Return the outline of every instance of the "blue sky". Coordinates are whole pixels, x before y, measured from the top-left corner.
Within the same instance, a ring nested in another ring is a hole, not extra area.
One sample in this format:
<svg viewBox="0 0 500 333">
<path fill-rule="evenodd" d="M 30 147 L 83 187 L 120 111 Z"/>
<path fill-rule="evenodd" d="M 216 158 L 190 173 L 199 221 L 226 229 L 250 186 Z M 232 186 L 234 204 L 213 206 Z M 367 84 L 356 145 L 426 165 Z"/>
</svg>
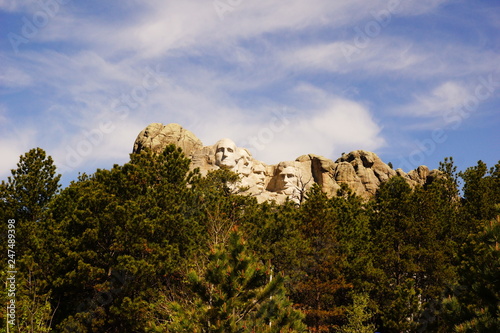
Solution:
<svg viewBox="0 0 500 333">
<path fill-rule="evenodd" d="M 481 159 L 492 167 L 500 158 L 500 3 L 496 1 L 400 0 L 369 1 L 351 0 L 224 0 L 148 1 L 0 0 L 0 179 L 6 179 L 22 154 L 34 147 L 42 147 L 54 158 L 66 184 L 81 172 L 93 173 L 96 168 L 107 168 L 127 161 L 137 134 L 151 122 L 178 123 L 193 132 L 208 146 L 225 137 L 231 138 L 240 146 L 249 148 L 255 158 L 270 164 L 311 153 L 323 155 L 334 160 L 344 152 L 360 149 L 376 152 L 384 161 L 408 171 L 422 164 L 435 168 L 446 156 L 453 156 L 460 171 Z"/>
</svg>

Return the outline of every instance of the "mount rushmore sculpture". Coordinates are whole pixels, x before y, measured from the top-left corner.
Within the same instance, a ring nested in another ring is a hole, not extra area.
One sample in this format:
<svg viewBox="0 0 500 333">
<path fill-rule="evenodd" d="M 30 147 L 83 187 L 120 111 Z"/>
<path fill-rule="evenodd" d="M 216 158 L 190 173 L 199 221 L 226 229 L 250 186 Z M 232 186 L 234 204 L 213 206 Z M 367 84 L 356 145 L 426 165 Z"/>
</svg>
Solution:
<svg viewBox="0 0 500 333">
<path fill-rule="evenodd" d="M 326 194 L 333 197 L 341 187 L 340 184 L 345 183 L 356 194 L 367 199 L 374 195 L 382 183 L 397 175 L 401 176 L 412 186 L 419 184 L 423 185 L 430 182 L 439 174 L 439 170 L 430 170 L 425 166 L 421 166 L 414 170 L 407 173 L 400 169 L 394 170 L 386 164 L 374 153 L 361 150 L 357 150 L 341 156 L 335 162 L 322 156 L 311 154 L 303 155 L 292 161 L 281 162 L 275 165 L 268 165 L 253 158 L 251 152 L 245 148 L 239 147 L 230 139 L 224 138 L 210 146 L 205 146 L 193 133 L 174 123 L 166 125 L 159 123 L 152 123 L 140 132 L 134 144 L 133 152 L 138 153 L 146 148 L 156 153 L 162 152 L 168 144 L 173 144 L 181 148 L 186 155 L 191 159 L 191 169 L 199 168 L 202 175 L 206 175 L 210 171 L 220 169 L 226 169 L 237 173 L 240 177 L 238 187 L 244 189 L 243 194 L 255 196 L 259 202 L 273 200 L 279 203 L 289 200 L 298 203 L 302 202 L 305 194 L 313 184 L 318 183 Z"/>
</svg>

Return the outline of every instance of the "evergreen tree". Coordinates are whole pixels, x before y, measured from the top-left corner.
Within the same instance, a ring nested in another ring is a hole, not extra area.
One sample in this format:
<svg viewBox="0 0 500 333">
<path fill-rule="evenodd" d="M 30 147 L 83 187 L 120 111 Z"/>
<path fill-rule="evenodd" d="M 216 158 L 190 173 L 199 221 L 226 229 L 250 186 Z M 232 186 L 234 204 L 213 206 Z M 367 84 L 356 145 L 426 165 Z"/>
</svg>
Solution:
<svg viewBox="0 0 500 333">
<path fill-rule="evenodd" d="M 423 311 L 419 317 L 415 319 L 419 324 L 419 330 L 429 332 L 444 332 L 440 328 L 442 320 L 439 314 L 442 296 L 448 286 L 456 281 L 457 275 L 455 266 L 457 249 L 461 243 L 463 226 L 459 218 L 460 208 L 460 201 L 457 195 L 458 192 L 454 182 L 447 176 L 438 176 L 431 184 L 424 187 L 416 187 L 411 195 L 412 215 L 412 222 L 415 226 L 415 234 L 411 234 L 410 242 L 415 245 L 415 254 L 412 259 L 415 263 L 417 268 L 414 275 L 415 286 L 422 292 L 418 295 L 420 307 Z"/>
<path fill-rule="evenodd" d="M 353 290 L 360 294 L 367 292 L 376 288 L 377 276 L 381 273 L 373 267 L 373 244 L 370 226 L 370 217 L 369 213 L 371 209 L 370 204 L 354 194 L 344 182 L 337 194 L 337 196 L 330 199 L 333 211 L 337 222 L 335 228 L 335 233 L 338 240 L 339 252 L 345 254 L 347 264 L 344 270 L 346 276 L 346 280 L 353 284 Z"/>
<path fill-rule="evenodd" d="M 454 293 L 445 300 L 445 306 L 448 322 L 456 332 L 500 332 L 500 219 L 486 223 L 482 232 L 476 235 L 471 235 L 469 239 L 469 247 L 472 248 L 472 252 L 467 249 L 462 250 L 462 263 L 459 270 L 459 283 L 454 289 Z"/>
<path fill-rule="evenodd" d="M 353 287 L 345 279 L 346 255 L 342 252 L 337 237 L 337 219 L 334 208 L 324 192 L 316 185 L 308 193 L 307 200 L 300 206 L 299 215 L 299 230 L 307 245 L 305 252 L 299 254 L 298 273 L 292 287 L 293 298 L 300 308 L 306 315 L 306 323 L 311 331 L 318 332 L 329 332 L 336 328 L 343 321 L 344 315 L 343 305 L 345 305 L 347 292 Z"/>
<path fill-rule="evenodd" d="M 238 174 L 219 169 L 202 178 L 197 170 L 190 171 L 190 160 L 172 144 L 160 155 L 147 151 L 131 155 L 128 163 L 81 177 L 59 193 L 59 179 L 52 158 L 38 147 L 22 155 L 10 178 L 0 183 L 0 203 L 1 233 L 7 238 L 7 220 L 16 219 L 17 326 L 9 331 L 22 332 L 164 332 L 270 332 L 305 331 L 304 322 L 312 332 L 373 332 L 375 325 L 382 332 L 495 332 L 499 330 L 500 304 L 499 276 L 500 206 L 500 162 L 489 170 L 482 161 L 458 174 L 451 157 L 440 163 L 440 172 L 424 186 L 410 187 L 404 178 L 394 177 L 382 185 L 371 202 L 361 200 L 344 184 L 335 197 L 330 198 L 317 186 L 313 186 L 299 207 L 290 202 L 281 205 L 270 203 L 257 204 L 255 198 L 240 195 Z M 459 179 L 463 179 L 463 198 L 459 197 Z M 5 280 L 6 264 L 3 260 L 0 277 Z M 7 253 L 7 242 L 0 242 L 0 251 Z M 2 316 L 0 332 L 5 331 L 6 323 Z M 0 299 L 6 301 L 6 292 L 2 289 Z"/>
<path fill-rule="evenodd" d="M 244 218 L 241 225 L 242 232 L 247 235 L 249 248 L 257 253 L 259 257 L 266 261 L 270 260 L 277 272 L 281 272 L 290 277 L 289 284 L 293 284 L 300 277 L 301 254 L 308 252 L 308 244 L 301 233 L 299 226 L 300 224 L 297 207 L 293 202 L 289 201 L 281 205 L 266 202 L 259 205 L 246 205 Z"/>
<path fill-rule="evenodd" d="M 236 195 L 238 192 L 237 184 L 239 180 L 239 176 L 235 173 L 224 169 L 220 169 L 208 173 L 207 176 L 199 180 L 196 185 L 196 191 L 199 196 L 199 204 L 197 208 L 203 216 L 201 223 L 206 229 L 209 239 L 210 245 L 214 246 L 218 244 L 227 242 L 230 232 L 234 226 L 241 223 L 242 216 L 248 214 L 249 206 L 255 205 L 255 200 L 240 195 Z"/>
<path fill-rule="evenodd" d="M 467 168 L 466 171 L 459 174 L 464 181 L 464 201 L 465 217 L 480 226 L 483 221 L 487 221 L 493 219 L 500 214 L 500 162 L 493 168 L 488 171 L 486 164 L 479 160 L 476 166 Z"/>
<path fill-rule="evenodd" d="M 292 308 L 291 303 L 285 296 L 284 279 L 281 274 L 274 275 L 270 266 L 265 266 L 248 254 L 245 244 L 237 232 L 231 232 L 227 247 L 220 244 L 210 253 L 208 265 L 201 276 L 193 271 L 188 276 L 189 284 L 195 296 L 193 302 L 188 306 L 183 306 L 175 302 L 170 305 L 171 315 L 171 322 L 167 325 L 167 330 L 173 332 L 285 332 L 305 331 L 305 327 L 302 321 L 302 314 Z"/>
<path fill-rule="evenodd" d="M 60 331 L 80 331 L 135 332 L 147 330 L 150 317 L 149 304 L 154 303 L 158 296 L 158 290 L 176 280 L 203 244 L 202 233 L 203 228 L 199 225 L 198 200 L 193 184 L 198 180 L 197 172 L 189 172 L 189 161 L 178 147 L 168 146 L 163 153 L 158 155 L 147 152 L 132 154 L 130 162 L 122 166 L 116 165 L 110 170 L 99 170 L 91 176 L 83 175 L 62 192 L 51 205 L 51 221 L 46 225 L 53 265 L 49 266 L 54 287 L 54 304 L 61 303 L 55 321 Z"/>
<path fill-rule="evenodd" d="M 419 269 L 418 265 L 415 260 L 418 249 L 413 238 L 418 235 L 419 229 L 412 219 L 412 206 L 411 202 L 412 190 L 403 178 L 397 176 L 392 178 L 381 186 L 375 198 L 374 213 L 372 219 L 374 263 L 375 268 L 384 272 L 379 276 L 378 287 L 374 292 L 373 299 L 378 303 L 380 315 L 378 326 L 383 332 L 390 332 L 413 331 L 418 325 L 416 320 L 420 314 L 419 299 L 421 292 L 415 285 L 415 277 Z"/>
<path fill-rule="evenodd" d="M 12 327 L 11 331 L 28 332 L 49 332 L 51 320 L 54 310 L 50 303 L 51 290 L 43 264 L 47 252 L 44 246 L 44 231 L 42 225 L 44 221 L 49 204 L 57 193 L 60 187 L 59 181 L 61 176 L 56 174 L 56 168 L 51 157 L 41 148 L 34 148 L 21 156 L 16 169 L 11 170 L 12 175 L 0 185 L 0 200 L 2 207 L 2 232 L 7 225 L 7 220 L 15 219 L 15 245 L 11 249 L 16 252 L 14 257 L 16 274 L 16 326 Z"/>
<path fill-rule="evenodd" d="M 7 182 L 2 181 L 2 185 L 5 190 L 5 199 L 7 203 L 13 206 L 16 211 L 16 218 L 21 221 L 34 222 L 40 220 L 50 201 L 60 188 L 59 182 L 61 175 L 56 175 L 56 168 L 51 157 L 46 155 L 46 152 L 40 148 L 35 148 L 22 155 L 17 165 L 17 169 L 11 170 L 12 176 L 8 177 Z"/>
<path fill-rule="evenodd" d="M 339 332 L 342 333 L 375 333 L 375 325 L 370 322 L 372 318 L 372 314 L 369 309 L 368 302 L 369 304 L 369 298 L 368 294 L 365 293 L 361 294 L 352 294 L 353 302 L 352 306 L 346 310 L 348 323 L 342 327 Z"/>
</svg>

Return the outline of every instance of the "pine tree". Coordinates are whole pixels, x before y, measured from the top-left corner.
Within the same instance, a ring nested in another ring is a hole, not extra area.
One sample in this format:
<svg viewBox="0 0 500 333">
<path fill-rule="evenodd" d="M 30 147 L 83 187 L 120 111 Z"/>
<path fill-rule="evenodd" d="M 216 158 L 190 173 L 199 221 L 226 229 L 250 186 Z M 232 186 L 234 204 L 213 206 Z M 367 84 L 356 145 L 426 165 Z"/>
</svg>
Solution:
<svg viewBox="0 0 500 333">
<path fill-rule="evenodd" d="M 412 190 L 403 178 L 397 176 L 392 178 L 381 186 L 375 198 L 374 213 L 372 218 L 374 266 L 383 273 L 379 275 L 378 286 L 372 297 L 379 305 L 380 316 L 378 326 L 382 331 L 393 332 L 410 331 L 415 329 L 418 325 L 416 319 L 420 316 L 419 297 L 422 293 L 415 284 L 415 279 L 419 266 L 415 259 L 418 255 L 418 247 L 415 241 L 414 237 L 419 234 L 419 228 L 413 219 L 412 194 Z"/>
<path fill-rule="evenodd" d="M 308 242 L 304 238 L 299 228 L 300 224 L 297 207 L 293 202 L 289 201 L 282 205 L 278 205 L 274 203 L 266 203 L 245 206 L 245 212 L 244 217 L 241 221 L 241 229 L 248 239 L 248 245 L 251 250 L 256 252 L 261 259 L 266 260 L 270 260 L 275 268 L 278 272 L 283 272 L 290 277 L 289 285 L 294 283 L 300 274 L 298 269 L 301 264 L 301 255 L 308 252 Z"/>
<path fill-rule="evenodd" d="M 62 192 L 51 204 L 51 220 L 45 226 L 53 264 L 47 267 L 51 272 L 55 304 L 61 302 L 54 321 L 60 331 L 84 331 L 133 332 L 146 330 L 150 317 L 149 304 L 154 303 L 160 290 L 178 277 L 203 244 L 202 227 L 199 223 L 198 197 L 193 186 L 198 177 L 196 172 L 189 172 L 189 161 L 178 148 L 169 145 L 161 155 L 147 152 L 132 154 L 130 162 L 123 165 L 116 165 L 110 170 L 98 170 L 92 175 L 83 175 Z"/>
<path fill-rule="evenodd" d="M 423 311 L 418 320 L 420 330 L 428 332 L 440 331 L 441 319 L 439 312 L 441 305 L 441 298 L 447 287 L 455 282 L 457 278 L 456 266 L 456 254 L 460 241 L 461 226 L 458 218 L 460 209 L 459 200 L 450 198 L 447 194 L 447 187 L 442 185 L 442 179 L 437 179 L 429 186 L 416 188 L 411 196 L 413 221 L 416 227 L 416 233 L 411 235 L 411 242 L 416 246 L 415 254 L 413 259 L 417 267 L 414 277 L 415 287 L 420 289 L 419 302 Z"/>
<path fill-rule="evenodd" d="M 500 214 L 500 162 L 493 168 L 489 170 L 484 162 L 478 161 L 477 166 L 467 168 L 466 171 L 459 174 L 464 181 L 464 199 L 465 217 L 480 226 L 482 221 L 487 221 L 493 219 Z"/>
<path fill-rule="evenodd" d="M 483 231 L 476 235 L 471 235 L 469 239 L 469 246 L 473 250 L 463 249 L 462 254 L 462 264 L 459 270 L 460 275 L 459 284 L 454 288 L 454 292 L 446 299 L 444 304 L 449 322 L 456 332 L 500 332 L 500 219 L 485 224 Z"/>
<path fill-rule="evenodd" d="M 48 254 L 44 246 L 44 236 L 43 224 L 45 220 L 48 207 L 60 188 L 59 182 L 61 175 L 56 175 L 56 168 L 51 157 L 41 148 L 34 148 L 21 156 L 16 169 L 11 170 L 12 175 L 0 185 L 2 212 L 2 229 L 6 226 L 7 219 L 15 219 L 15 246 L 16 278 L 17 288 L 16 292 L 17 306 L 16 316 L 17 324 L 12 330 L 26 332 L 48 332 L 54 309 L 50 304 L 51 291 L 46 273 L 42 263 Z"/>
<path fill-rule="evenodd" d="M 352 294 L 353 302 L 352 307 L 347 309 L 347 324 L 342 327 L 339 332 L 342 333 L 375 333 L 375 325 L 370 322 L 372 318 L 372 314 L 368 307 L 369 299 L 369 295 L 365 293 L 358 294 Z"/>
<path fill-rule="evenodd" d="M 291 303 L 285 296 L 284 277 L 280 274 L 274 275 L 270 266 L 265 266 L 249 254 L 238 232 L 234 231 L 230 236 L 227 246 L 220 244 L 214 248 L 209 256 L 209 263 L 201 276 L 193 271 L 189 273 L 188 278 L 189 284 L 195 297 L 192 303 L 188 306 L 175 302 L 170 305 L 171 321 L 167 326 L 169 332 L 291 332 L 304 331 L 305 327 L 302 321 L 303 315 L 292 308 Z"/>
<path fill-rule="evenodd" d="M 373 247 L 369 214 L 371 208 L 370 203 L 365 202 L 359 197 L 354 194 L 344 182 L 337 193 L 337 197 L 333 197 L 331 200 L 332 207 L 337 220 L 335 230 L 338 241 L 339 251 L 345 255 L 347 264 L 345 268 L 346 280 L 353 284 L 353 289 L 359 293 L 368 292 L 377 287 L 375 282 L 379 273 L 373 266 Z"/>
<path fill-rule="evenodd" d="M 243 214 L 247 214 L 248 207 L 255 203 L 254 199 L 235 194 L 238 192 L 237 183 L 240 177 L 235 173 L 228 170 L 220 169 L 208 173 L 207 176 L 199 180 L 196 184 L 196 189 L 199 196 L 199 203 L 198 208 L 203 217 L 200 223 L 204 226 L 209 237 L 209 241 L 211 246 L 227 242 L 230 232 L 234 226 L 241 223 L 241 218 Z"/>
<path fill-rule="evenodd" d="M 7 182 L 1 181 L 6 190 L 6 201 L 16 209 L 16 219 L 23 221 L 35 222 L 40 220 L 50 201 L 60 188 L 59 182 L 61 175 L 56 175 L 56 168 L 51 157 L 46 155 L 46 152 L 40 148 L 35 148 L 22 155 L 17 165 L 17 169 L 11 170 L 12 176 L 8 177 Z"/>
<path fill-rule="evenodd" d="M 308 193 L 306 201 L 300 207 L 298 214 L 299 221 L 298 226 L 301 236 L 306 242 L 305 252 L 298 253 L 298 266 L 294 268 L 297 272 L 291 286 L 292 297 L 299 307 L 306 315 L 306 323 L 311 331 L 318 332 L 328 332 L 336 328 L 342 321 L 344 317 L 343 305 L 345 305 L 347 292 L 352 288 L 352 284 L 348 283 L 345 278 L 346 256 L 342 251 L 337 236 L 337 227 L 338 220 L 331 202 L 323 191 L 317 186 L 313 186 Z"/>
</svg>

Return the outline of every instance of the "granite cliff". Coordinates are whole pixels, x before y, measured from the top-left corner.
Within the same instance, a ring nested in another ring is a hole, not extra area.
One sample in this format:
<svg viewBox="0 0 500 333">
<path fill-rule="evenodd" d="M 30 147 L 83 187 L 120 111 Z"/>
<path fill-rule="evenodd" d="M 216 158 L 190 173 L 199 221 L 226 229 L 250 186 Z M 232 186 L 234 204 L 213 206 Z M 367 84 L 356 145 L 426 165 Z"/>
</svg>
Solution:
<svg viewBox="0 0 500 333">
<path fill-rule="evenodd" d="M 210 146 L 205 146 L 193 133 L 177 124 L 172 123 L 167 125 L 159 123 L 152 123 L 139 133 L 134 144 L 133 152 L 138 153 L 145 149 L 149 149 L 157 153 L 161 152 L 168 144 L 173 144 L 181 148 L 186 155 L 191 159 L 191 169 L 199 168 L 202 175 L 206 175 L 209 171 L 221 168 L 233 171 L 240 175 L 240 187 L 246 188 L 245 194 L 255 196 L 259 202 L 274 200 L 279 203 L 284 202 L 287 198 L 298 203 L 302 201 L 305 192 L 315 183 L 319 184 L 323 190 L 330 196 L 335 195 L 341 184 L 345 183 L 358 195 L 367 199 L 374 195 L 382 183 L 397 175 L 403 177 L 411 186 L 424 185 L 430 182 L 439 174 L 439 170 L 430 170 L 425 166 L 420 166 L 416 169 L 406 173 L 401 169 L 394 170 L 380 159 L 375 153 L 361 150 L 357 150 L 343 155 L 335 161 L 313 154 L 302 155 L 293 161 L 284 161 L 272 166 L 253 158 L 251 152 L 245 148 L 239 147 L 230 139 L 222 139 Z"/>
</svg>

